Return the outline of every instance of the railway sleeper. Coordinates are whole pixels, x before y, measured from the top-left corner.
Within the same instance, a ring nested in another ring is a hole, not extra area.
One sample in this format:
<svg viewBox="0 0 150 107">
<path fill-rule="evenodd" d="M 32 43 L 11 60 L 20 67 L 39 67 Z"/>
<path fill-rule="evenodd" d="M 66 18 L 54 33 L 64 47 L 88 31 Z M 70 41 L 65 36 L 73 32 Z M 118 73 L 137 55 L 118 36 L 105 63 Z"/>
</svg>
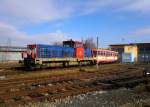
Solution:
<svg viewBox="0 0 150 107">
<path fill-rule="evenodd" d="M 40 93 L 34 92 L 36 93 L 30 93 L 30 95 L 27 95 L 32 98 L 42 97 L 44 96 Z"/>
</svg>

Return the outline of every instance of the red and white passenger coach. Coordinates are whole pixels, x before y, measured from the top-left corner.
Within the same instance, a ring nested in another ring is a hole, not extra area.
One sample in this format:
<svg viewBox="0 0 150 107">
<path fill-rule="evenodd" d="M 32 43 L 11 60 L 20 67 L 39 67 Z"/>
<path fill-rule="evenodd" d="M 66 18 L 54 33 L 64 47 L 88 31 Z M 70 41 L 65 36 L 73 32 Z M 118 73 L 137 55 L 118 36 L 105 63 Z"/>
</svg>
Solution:
<svg viewBox="0 0 150 107">
<path fill-rule="evenodd" d="M 118 53 L 114 51 L 103 49 L 92 49 L 92 55 L 94 59 L 97 59 L 95 60 L 99 63 L 107 63 L 116 62 L 118 59 Z"/>
</svg>

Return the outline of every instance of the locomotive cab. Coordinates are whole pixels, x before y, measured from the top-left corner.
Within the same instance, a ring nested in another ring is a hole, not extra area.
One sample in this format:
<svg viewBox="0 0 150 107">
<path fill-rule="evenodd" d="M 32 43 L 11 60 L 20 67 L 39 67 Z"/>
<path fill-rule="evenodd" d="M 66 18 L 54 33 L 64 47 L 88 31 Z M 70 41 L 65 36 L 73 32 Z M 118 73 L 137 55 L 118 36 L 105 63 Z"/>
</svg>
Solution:
<svg viewBox="0 0 150 107">
<path fill-rule="evenodd" d="M 34 66 L 35 64 L 35 60 L 34 60 L 36 57 L 36 45 L 27 45 L 27 56 L 28 57 L 24 58 L 24 65 L 28 67 Z"/>
<path fill-rule="evenodd" d="M 71 39 L 72 40 L 64 41 L 63 42 L 63 46 L 66 47 L 77 48 L 81 48 L 82 47 L 83 49 L 83 43 L 78 41 L 74 41 Z"/>
<path fill-rule="evenodd" d="M 36 57 L 36 45 L 28 45 L 27 48 L 27 58 L 31 58 L 35 59 Z"/>
</svg>

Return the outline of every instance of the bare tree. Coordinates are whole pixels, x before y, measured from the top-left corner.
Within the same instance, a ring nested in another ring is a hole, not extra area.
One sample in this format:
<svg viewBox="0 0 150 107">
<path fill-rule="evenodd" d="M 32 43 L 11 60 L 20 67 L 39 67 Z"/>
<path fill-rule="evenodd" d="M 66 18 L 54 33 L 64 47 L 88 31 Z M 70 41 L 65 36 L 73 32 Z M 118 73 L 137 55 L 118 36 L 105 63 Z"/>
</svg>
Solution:
<svg viewBox="0 0 150 107">
<path fill-rule="evenodd" d="M 93 48 L 96 48 L 96 43 L 95 45 L 94 41 L 92 37 L 88 38 L 84 41 L 84 47 L 87 48 L 91 48 L 89 49 Z"/>
</svg>

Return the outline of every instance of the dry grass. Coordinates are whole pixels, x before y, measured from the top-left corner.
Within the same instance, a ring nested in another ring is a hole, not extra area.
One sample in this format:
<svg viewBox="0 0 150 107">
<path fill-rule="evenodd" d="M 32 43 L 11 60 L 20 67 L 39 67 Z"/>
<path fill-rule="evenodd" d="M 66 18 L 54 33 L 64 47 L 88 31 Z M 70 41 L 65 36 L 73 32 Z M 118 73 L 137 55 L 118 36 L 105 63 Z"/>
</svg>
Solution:
<svg viewBox="0 0 150 107">
<path fill-rule="evenodd" d="M 138 94 L 142 93 L 147 91 L 146 86 L 145 84 L 141 84 L 139 85 L 134 88 L 134 92 Z"/>
<path fill-rule="evenodd" d="M 37 71 L 31 72 L 26 72 L 22 74 L 13 75 L 8 78 L 16 78 L 14 79 L 21 78 L 35 78 L 39 77 L 37 78 L 42 77 L 55 75 L 59 75 L 72 74 L 77 73 L 80 71 L 72 70 L 56 70 L 58 71 L 52 70 L 46 70 L 48 71 L 37 72 L 39 71 L 35 72 Z"/>
<path fill-rule="evenodd" d="M 150 107 L 150 99 L 146 99 L 148 100 L 142 100 L 136 101 L 131 103 L 125 104 L 119 107 Z"/>
<path fill-rule="evenodd" d="M 86 73 L 92 72 L 96 72 L 100 74 L 112 72 L 110 73 L 116 73 L 122 71 L 120 72 L 124 72 L 128 71 L 125 69 L 131 67 L 135 67 L 134 65 L 124 64 L 102 64 L 104 65 L 99 65 L 99 69 L 98 71 L 96 66 L 85 66 L 73 68 L 69 68 L 56 70 L 49 69 L 38 71 L 33 71 L 29 72 L 25 71 L 19 71 L 18 69 L 18 71 L 14 69 L 12 69 L 11 74 L 14 72 L 14 74 L 12 75 L 7 75 L 7 79 L 11 79 L 16 78 L 14 79 L 21 78 L 33 78 L 42 77 L 54 75 L 61 75 L 70 74 L 79 73 L 88 72 Z M 12 67 L 21 66 L 21 64 L 15 63 L 11 63 L 3 64 L 5 63 L 0 63 L 0 68 L 3 67 L 1 68 L 5 69 L 5 67 L 10 67 L 10 68 Z"/>
</svg>

